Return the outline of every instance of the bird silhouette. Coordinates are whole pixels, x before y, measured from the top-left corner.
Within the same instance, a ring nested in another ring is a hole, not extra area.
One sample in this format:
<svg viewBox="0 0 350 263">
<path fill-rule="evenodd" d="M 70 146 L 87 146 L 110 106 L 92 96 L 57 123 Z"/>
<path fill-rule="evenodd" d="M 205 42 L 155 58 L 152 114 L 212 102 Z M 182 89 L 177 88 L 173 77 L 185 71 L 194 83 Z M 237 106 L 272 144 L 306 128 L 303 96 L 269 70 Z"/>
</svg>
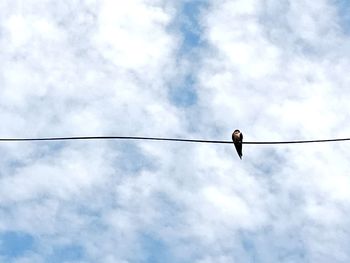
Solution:
<svg viewBox="0 0 350 263">
<path fill-rule="evenodd" d="M 242 158 L 242 147 L 243 135 L 239 130 L 235 130 L 232 134 L 232 139 L 234 143 L 236 150 L 241 160 Z"/>
</svg>

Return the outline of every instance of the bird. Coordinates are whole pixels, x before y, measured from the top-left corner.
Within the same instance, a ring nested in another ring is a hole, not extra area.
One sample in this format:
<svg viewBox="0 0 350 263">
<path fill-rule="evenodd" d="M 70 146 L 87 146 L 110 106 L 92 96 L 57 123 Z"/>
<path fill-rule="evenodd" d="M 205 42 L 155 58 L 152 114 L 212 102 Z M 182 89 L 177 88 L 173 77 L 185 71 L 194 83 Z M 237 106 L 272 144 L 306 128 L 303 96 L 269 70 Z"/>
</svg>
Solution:
<svg viewBox="0 0 350 263">
<path fill-rule="evenodd" d="M 241 160 L 242 158 L 242 147 L 243 135 L 237 128 L 232 134 L 232 139 L 238 154 L 240 158 Z"/>
</svg>

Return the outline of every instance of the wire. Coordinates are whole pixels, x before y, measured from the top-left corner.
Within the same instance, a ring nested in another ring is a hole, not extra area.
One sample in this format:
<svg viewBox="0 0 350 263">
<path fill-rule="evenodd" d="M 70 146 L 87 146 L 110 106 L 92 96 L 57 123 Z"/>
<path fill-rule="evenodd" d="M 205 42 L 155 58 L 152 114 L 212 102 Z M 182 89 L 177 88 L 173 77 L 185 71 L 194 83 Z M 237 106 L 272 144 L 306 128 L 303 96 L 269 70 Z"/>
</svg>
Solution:
<svg viewBox="0 0 350 263">
<path fill-rule="evenodd" d="M 148 137 L 126 136 L 79 136 L 75 137 L 57 137 L 35 138 L 0 138 L 0 142 L 11 142 L 46 141 L 56 141 L 79 140 L 143 140 L 164 141 L 188 142 L 195 143 L 203 143 L 226 144 L 232 144 L 232 141 L 210 140 L 188 139 L 170 138 Z M 290 144 L 311 143 L 330 142 L 349 141 L 350 138 L 341 138 L 339 139 L 332 139 L 310 140 L 306 140 L 284 141 L 244 141 L 241 143 L 246 144 Z"/>
<path fill-rule="evenodd" d="M 19 141 L 17 142 L 26 141 L 52 141 L 75 140 L 144 140 L 165 141 L 174 141 L 183 142 L 206 143 L 232 143 L 232 141 L 228 141 L 208 140 L 184 139 L 172 138 L 168 138 L 148 137 L 126 136 L 78 136 L 76 137 L 58 137 L 36 138 L 0 138 L 0 142 L 12 142 Z"/>
<path fill-rule="evenodd" d="M 286 141 L 265 141 L 247 142 L 243 142 L 243 144 L 294 144 L 309 143 L 313 143 L 330 142 L 348 141 L 350 141 L 350 138 L 340 138 L 336 139 L 329 139 L 311 140 L 304 140 Z"/>
</svg>

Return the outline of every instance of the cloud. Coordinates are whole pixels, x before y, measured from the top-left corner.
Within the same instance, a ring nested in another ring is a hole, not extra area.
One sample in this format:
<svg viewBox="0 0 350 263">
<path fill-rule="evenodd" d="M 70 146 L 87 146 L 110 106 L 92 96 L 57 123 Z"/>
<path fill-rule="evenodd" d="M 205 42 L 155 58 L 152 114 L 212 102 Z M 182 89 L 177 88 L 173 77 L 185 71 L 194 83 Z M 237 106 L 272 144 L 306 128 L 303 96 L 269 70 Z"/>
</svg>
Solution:
<svg viewBox="0 0 350 263">
<path fill-rule="evenodd" d="M 344 50 L 336 48 L 348 42 L 348 37 L 343 35 L 339 29 L 336 7 L 324 1 L 308 6 L 305 1 L 283 2 L 269 1 L 264 4 L 257 1 L 248 1 L 244 3 L 237 1 L 220 1 L 219 5 L 213 3 L 203 21 L 206 25 L 206 38 L 212 50 L 205 58 L 200 77 L 202 89 L 198 93 L 199 99 L 207 109 L 205 124 L 216 125 L 218 133 L 222 136 L 236 127 L 249 131 L 246 140 L 282 140 L 304 138 L 346 137 L 348 129 L 339 113 L 347 114 L 348 106 L 338 103 L 343 96 L 347 97 L 347 91 L 340 82 L 347 82 L 343 58 Z M 264 200 L 261 210 L 265 220 L 253 223 L 253 231 L 240 228 L 244 233 L 255 233 L 247 239 L 251 245 L 242 253 L 252 255 L 252 245 L 258 261 L 266 262 L 295 260 L 299 261 L 318 260 L 322 257 L 341 262 L 349 256 L 342 253 L 333 255 L 335 247 L 341 248 L 346 237 L 338 232 L 337 222 L 343 218 L 348 208 L 348 198 L 344 196 L 340 203 L 333 198 L 342 192 L 340 185 L 346 175 L 346 154 L 340 144 L 326 145 L 300 145 L 276 147 L 245 146 L 245 161 L 249 158 L 250 165 L 238 173 L 237 184 L 247 179 L 247 171 L 263 195 L 256 196 L 254 200 Z M 320 213 L 312 217 L 309 208 L 310 203 L 316 202 L 321 207 L 310 206 Z M 262 234 L 267 227 L 276 236 L 270 240 L 269 235 Z M 267 247 L 258 242 L 260 236 L 272 246 Z M 334 234 L 332 237 L 322 234 L 326 229 Z M 332 240 L 334 247 L 325 245 L 326 240 Z M 252 212 L 244 218 L 255 217 L 256 212 Z M 280 246 L 280 253 L 275 253 L 276 245 Z M 256 203 L 250 206 L 250 210 L 258 207 Z M 342 228 L 347 228 L 347 223 L 342 222 Z M 222 232 L 218 234 L 214 239 L 221 237 Z M 314 233 L 308 236 L 304 231 Z M 240 196 L 245 202 L 246 196 Z M 322 247 L 322 252 L 315 247 Z"/>
<path fill-rule="evenodd" d="M 14 1 L 2 1 L 0 10 L 1 48 L 0 107 L 0 137 L 72 136 L 77 135 L 122 135 L 228 139 L 235 128 L 242 130 L 246 140 L 284 140 L 347 137 L 350 131 L 346 124 L 349 110 L 348 74 L 349 62 L 347 58 L 349 37 L 344 29 L 343 18 L 335 2 L 323 1 L 311 4 L 304 1 L 209 1 L 201 2 L 131 1 L 87 1 Z M 292 262 L 346 262 L 350 257 L 346 250 L 348 241 L 346 216 L 349 209 L 347 168 L 348 151 L 345 143 L 271 146 L 244 145 L 242 161 L 237 158 L 233 145 L 178 144 L 167 142 L 76 141 L 48 143 L 4 143 L 0 145 L 0 231 L 2 248 L 11 242 L 11 235 L 28 237 L 29 242 L 21 253 L 8 257 L 17 250 L 8 246 L 9 253 L 1 251 L 1 257 L 11 262 L 143 262 Z"/>
<path fill-rule="evenodd" d="M 152 4 L 141 1 L 128 5 L 122 2 L 108 1 L 85 1 L 80 4 L 66 1 L 58 3 L 39 1 L 19 4 L 14 9 L 4 3 L 2 22 L 3 34 L 7 37 L 2 40 L 2 48 L 7 51 L 2 55 L 1 117 L 3 121 L 1 136 L 28 136 L 110 134 L 158 135 L 180 133 L 182 124 L 177 110 L 167 99 L 166 76 L 173 68 L 172 59 L 176 41 L 165 29 L 172 16 L 156 2 Z M 136 179 L 150 169 L 141 165 L 141 160 L 147 164 L 154 158 L 146 155 L 150 150 L 142 150 L 142 145 L 113 142 L 97 142 L 85 143 L 70 143 L 40 144 L 2 144 L 1 149 L 2 154 L 1 183 L 1 231 L 13 230 L 24 231 L 32 235 L 37 245 L 33 250 L 37 255 L 31 262 L 44 261 L 49 258 L 62 256 L 62 252 L 54 252 L 55 247 L 79 246 L 79 254 L 88 256 L 86 260 L 100 259 L 104 262 L 131 259 L 135 254 L 131 251 L 142 225 L 132 213 L 143 212 L 133 208 L 133 200 L 118 207 L 120 199 L 128 201 L 127 193 L 139 194 L 130 190 L 121 191 L 134 184 L 128 182 L 127 175 Z M 124 224 L 118 225 L 110 219 L 115 215 L 125 215 L 125 222 L 140 224 L 129 231 Z M 125 169 L 125 162 L 137 163 L 140 168 L 135 170 Z M 46 8 L 38 8 L 42 3 Z M 102 248 L 99 239 L 105 244 Z"/>
</svg>

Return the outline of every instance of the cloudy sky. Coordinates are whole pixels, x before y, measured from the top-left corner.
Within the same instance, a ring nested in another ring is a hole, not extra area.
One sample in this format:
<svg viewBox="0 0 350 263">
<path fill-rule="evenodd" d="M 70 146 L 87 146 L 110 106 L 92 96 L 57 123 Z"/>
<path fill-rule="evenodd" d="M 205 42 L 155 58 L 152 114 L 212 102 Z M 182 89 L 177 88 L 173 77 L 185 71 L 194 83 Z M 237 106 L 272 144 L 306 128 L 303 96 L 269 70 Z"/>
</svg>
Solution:
<svg viewBox="0 0 350 263">
<path fill-rule="evenodd" d="M 96 136 L 101 135 L 170 137 L 198 139 L 229 140 L 234 129 L 239 128 L 247 141 L 340 138 L 350 136 L 350 4 L 348 0 L 177 0 L 0 0 L 0 137 Z M 70 262 L 143 263 L 180 262 L 211 263 L 254 262 L 350 262 L 350 220 L 350 152 L 348 143 L 334 143 L 291 145 L 243 145 L 243 160 L 239 159 L 232 144 L 198 144 L 140 141 L 72 141 L 68 142 L 0 143 L 0 261 L 13 263 Z"/>
</svg>

